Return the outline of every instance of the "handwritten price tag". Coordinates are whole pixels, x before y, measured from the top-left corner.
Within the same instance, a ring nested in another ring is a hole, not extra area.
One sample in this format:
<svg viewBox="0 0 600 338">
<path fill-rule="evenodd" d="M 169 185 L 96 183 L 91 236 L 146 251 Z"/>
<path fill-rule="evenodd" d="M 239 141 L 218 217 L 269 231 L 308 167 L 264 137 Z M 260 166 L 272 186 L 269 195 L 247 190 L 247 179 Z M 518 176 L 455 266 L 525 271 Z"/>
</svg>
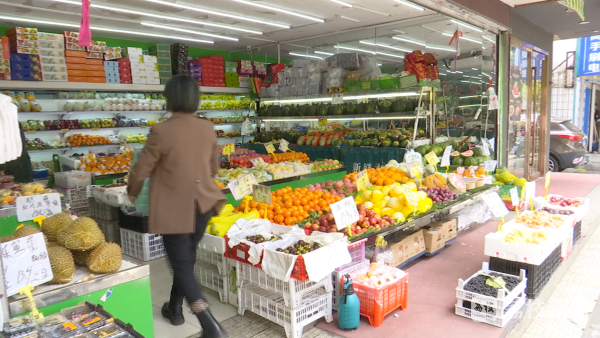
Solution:
<svg viewBox="0 0 600 338">
<path fill-rule="evenodd" d="M 465 189 L 466 187 L 462 178 L 459 174 L 454 173 L 450 173 L 448 176 L 449 181 L 453 187 L 454 186 L 457 189 Z"/>
<path fill-rule="evenodd" d="M 16 201 L 17 215 L 17 220 L 20 222 L 30 220 L 40 216 L 44 216 L 49 217 L 62 212 L 60 197 L 59 193 L 52 193 L 40 195 L 18 197 Z"/>
<path fill-rule="evenodd" d="M 359 221 L 359 215 L 354 199 L 354 197 L 350 196 L 330 205 L 338 230 L 345 228 L 355 222 Z"/>
<path fill-rule="evenodd" d="M 248 174 L 228 184 L 228 187 L 236 200 L 240 200 L 244 198 L 244 197 L 253 193 L 253 185 L 257 184 L 254 174 Z"/>
<path fill-rule="evenodd" d="M 259 158 L 252 159 L 251 161 L 255 167 L 261 166 L 262 165 L 266 165 L 266 162 L 262 159 L 264 158 L 259 157 Z"/>
<path fill-rule="evenodd" d="M 497 165 L 497 161 L 495 160 L 484 161 L 484 171 L 488 172 L 492 172 L 495 171 Z"/>
<path fill-rule="evenodd" d="M 421 163 L 417 162 L 413 162 L 413 163 L 408 164 L 409 170 L 411 177 L 415 177 L 421 175 L 422 171 L 423 172 L 422 168 Z"/>
<path fill-rule="evenodd" d="M 366 189 L 370 186 L 370 182 L 368 174 L 364 169 L 363 171 L 362 171 L 355 175 L 355 179 L 358 191 L 362 191 Z"/>
<path fill-rule="evenodd" d="M 548 171 L 546 175 L 545 176 L 545 193 L 544 197 L 546 198 L 547 193 L 548 194 L 551 178 L 551 171 Z"/>
<path fill-rule="evenodd" d="M 286 151 L 289 150 L 288 145 L 289 147 L 289 142 L 286 140 L 281 138 L 279 147 L 280 151 L 284 152 L 288 152 Z"/>
<path fill-rule="evenodd" d="M 490 209 L 492 213 L 495 217 L 502 217 L 508 214 L 509 212 L 504 203 L 498 194 L 499 193 L 490 193 L 480 196 L 484 202 Z"/>
<path fill-rule="evenodd" d="M 271 200 L 271 191 L 270 187 L 262 185 L 253 185 L 253 196 L 255 201 L 259 203 L 264 203 L 270 205 L 272 201 Z"/>
<path fill-rule="evenodd" d="M 451 165 L 450 164 L 450 155 L 452 151 L 452 146 L 450 145 L 451 146 L 447 146 L 444 151 L 441 162 L 441 166 L 443 167 Z"/>
<path fill-rule="evenodd" d="M 420 207 L 419 206 L 418 203 L 418 199 L 416 193 L 409 189 L 405 189 L 405 197 L 408 204 L 416 208 Z"/>
<path fill-rule="evenodd" d="M 19 289 L 28 285 L 37 286 L 52 280 L 53 276 L 44 238 L 42 233 L 37 233 L 32 235 L 20 238 L 15 240 L 0 244 L 2 255 L 2 262 L 4 274 L 4 281 L 6 289 L 6 296 L 11 296 L 19 293 Z"/>
<path fill-rule="evenodd" d="M 519 203 L 519 198 L 518 194 L 517 187 L 515 187 L 509 190 L 509 191 L 511 198 L 511 200 L 513 207 L 518 207 Z"/>
<path fill-rule="evenodd" d="M 535 198 L 536 192 L 536 182 L 534 181 L 530 182 L 526 182 L 525 185 L 525 192 L 526 190 L 525 200 L 529 200 L 533 198 Z"/>
<path fill-rule="evenodd" d="M 231 143 L 227 144 L 223 147 L 222 154 L 227 156 L 235 152 L 235 145 L 234 143 Z"/>
<path fill-rule="evenodd" d="M 430 152 L 425 155 L 425 158 L 429 164 L 433 165 L 435 167 L 440 162 L 438 157 L 434 152 Z"/>
<path fill-rule="evenodd" d="M 270 143 L 266 143 L 265 146 L 266 151 L 270 154 L 275 153 L 275 148 L 272 142 L 268 142 Z"/>
</svg>

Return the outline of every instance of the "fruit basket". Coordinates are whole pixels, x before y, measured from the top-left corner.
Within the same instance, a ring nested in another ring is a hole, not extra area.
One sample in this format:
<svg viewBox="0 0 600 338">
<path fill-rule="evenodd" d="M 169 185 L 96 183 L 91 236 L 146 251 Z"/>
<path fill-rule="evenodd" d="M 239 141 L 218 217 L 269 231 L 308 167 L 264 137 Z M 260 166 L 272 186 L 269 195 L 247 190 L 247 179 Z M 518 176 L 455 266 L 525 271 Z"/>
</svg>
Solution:
<svg viewBox="0 0 600 338">
<path fill-rule="evenodd" d="M 258 268 L 262 267 L 261 265 L 263 257 L 261 254 L 260 260 L 257 264 L 253 264 L 249 262 L 250 254 L 249 255 L 250 246 L 244 243 L 240 243 L 232 247 L 229 246 L 229 237 L 225 235 L 225 249 L 224 256 L 228 258 L 233 259 L 240 262 L 251 265 Z"/>
</svg>

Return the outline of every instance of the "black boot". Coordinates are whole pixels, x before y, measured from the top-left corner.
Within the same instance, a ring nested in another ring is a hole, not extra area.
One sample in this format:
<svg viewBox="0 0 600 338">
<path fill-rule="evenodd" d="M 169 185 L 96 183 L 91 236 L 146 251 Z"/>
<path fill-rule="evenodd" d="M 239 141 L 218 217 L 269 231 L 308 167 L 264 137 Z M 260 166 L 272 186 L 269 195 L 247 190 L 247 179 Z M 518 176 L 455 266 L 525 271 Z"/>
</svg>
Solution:
<svg viewBox="0 0 600 338">
<path fill-rule="evenodd" d="M 197 317 L 201 325 L 203 330 L 202 334 L 200 338 L 228 338 L 227 334 L 225 331 L 213 316 L 210 310 L 207 309 L 195 314 Z"/>
<path fill-rule="evenodd" d="M 185 323 L 185 320 L 183 314 L 183 299 L 174 301 L 172 305 L 171 302 L 166 302 L 163 306 L 161 311 L 163 317 L 169 320 L 171 324 L 175 326 L 179 326 Z"/>
</svg>

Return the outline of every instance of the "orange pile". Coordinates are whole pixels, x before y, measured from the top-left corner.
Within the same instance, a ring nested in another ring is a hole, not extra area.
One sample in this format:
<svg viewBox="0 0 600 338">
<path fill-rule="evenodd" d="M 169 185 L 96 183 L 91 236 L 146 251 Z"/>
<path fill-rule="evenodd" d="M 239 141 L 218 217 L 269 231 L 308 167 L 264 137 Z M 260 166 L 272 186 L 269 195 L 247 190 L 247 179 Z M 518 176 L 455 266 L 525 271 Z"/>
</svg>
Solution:
<svg viewBox="0 0 600 338">
<path fill-rule="evenodd" d="M 109 138 L 102 136 L 95 136 L 84 134 L 75 134 L 75 135 L 67 137 L 66 141 L 71 145 L 71 147 L 83 146 L 102 145 L 107 145 L 112 143 Z"/>
<path fill-rule="evenodd" d="M 367 174 L 368 174 L 370 183 L 377 186 L 387 186 L 397 182 L 407 183 L 412 181 L 406 174 L 403 170 L 392 167 L 387 168 L 375 168 L 367 169 Z M 344 176 L 349 179 L 354 182 L 355 180 L 355 176 L 359 172 L 354 172 Z"/>
<path fill-rule="evenodd" d="M 274 163 L 285 162 L 289 162 L 297 160 L 303 162 L 309 162 L 310 160 L 307 154 L 305 153 L 292 151 L 290 152 L 275 154 L 271 154 L 271 158 L 273 159 Z"/>
<path fill-rule="evenodd" d="M 123 155 L 102 157 L 97 159 L 91 158 L 93 159 L 86 160 L 85 167 L 83 170 L 88 171 L 104 174 L 119 173 L 129 172 L 131 163 L 132 155 L 131 151 L 128 153 Z"/>
<path fill-rule="evenodd" d="M 479 166 L 474 175 L 472 175 L 469 169 L 470 168 L 465 168 L 464 173 L 463 171 L 462 177 L 472 178 L 475 177 L 482 178 L 488 176 L 483 167 Z M 454 173 L 458 173 L 457 169 L 452 172 Z"/>
</svg>

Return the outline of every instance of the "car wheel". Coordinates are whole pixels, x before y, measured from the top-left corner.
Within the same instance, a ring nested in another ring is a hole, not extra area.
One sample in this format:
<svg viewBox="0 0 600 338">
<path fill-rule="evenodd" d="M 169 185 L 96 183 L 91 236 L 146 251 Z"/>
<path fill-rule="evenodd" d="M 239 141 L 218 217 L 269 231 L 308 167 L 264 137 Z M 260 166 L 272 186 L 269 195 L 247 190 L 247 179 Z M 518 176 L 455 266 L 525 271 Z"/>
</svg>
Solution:
<svg viewBox="0 0 600 338">
<path fill-rule="evenodd" d="M 558 162 L 555 157 L 551 156 L 549 158 L 548 169 L 549 171 L 556 172 L 560 171 L 560 168 Z"/>
</svg>

